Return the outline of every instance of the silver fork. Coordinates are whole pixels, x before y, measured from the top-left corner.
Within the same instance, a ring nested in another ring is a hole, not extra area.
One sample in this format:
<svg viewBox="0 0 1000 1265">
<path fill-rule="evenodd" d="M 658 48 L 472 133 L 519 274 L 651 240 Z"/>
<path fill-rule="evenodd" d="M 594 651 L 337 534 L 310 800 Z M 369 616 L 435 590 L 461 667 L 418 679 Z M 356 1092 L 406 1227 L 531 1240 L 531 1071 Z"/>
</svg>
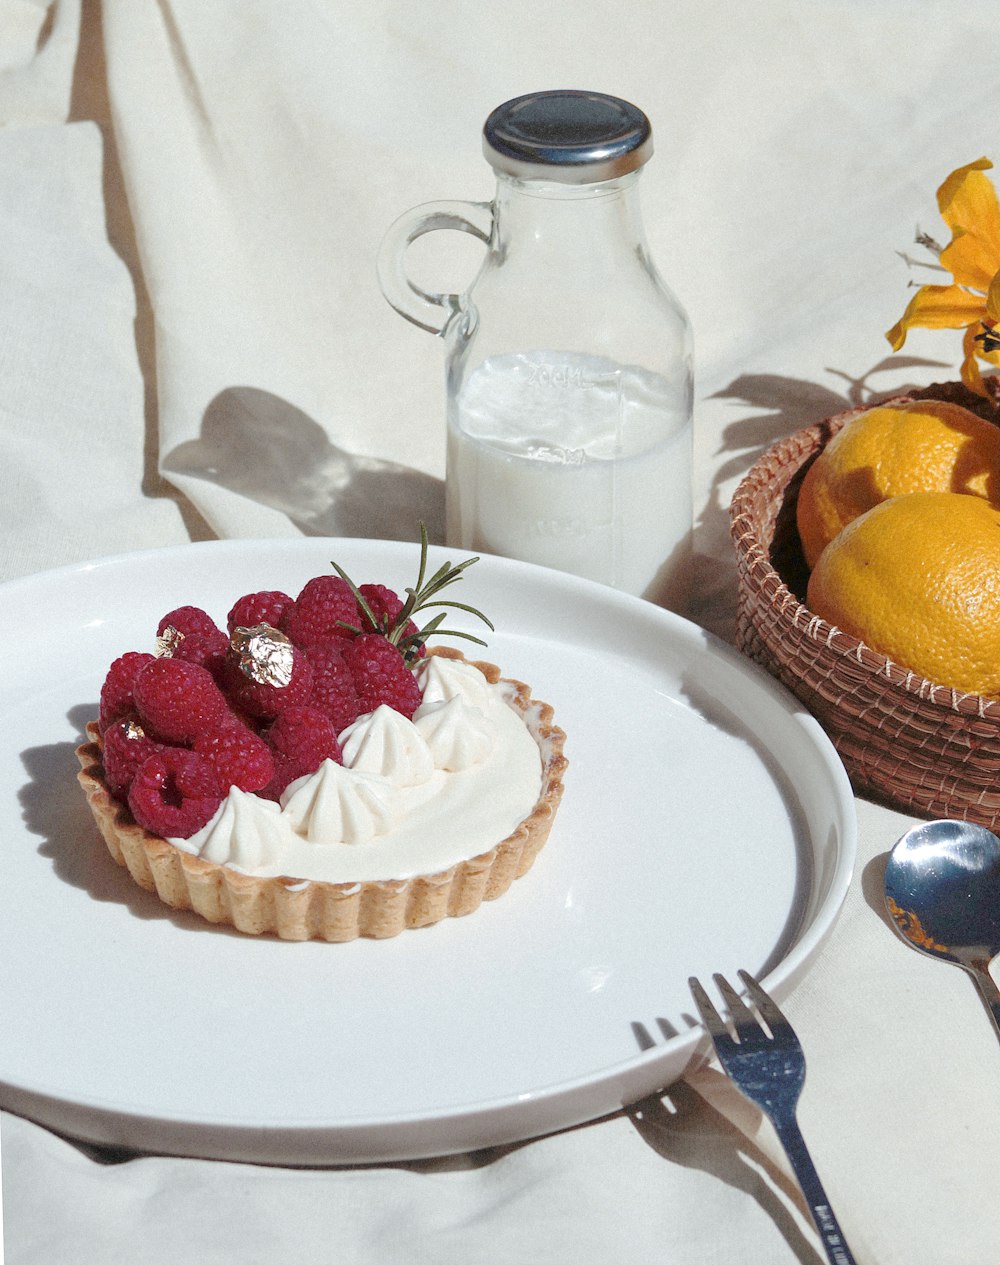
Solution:
<svg viewBox="0 0 1000 1265">
<path fill-rule="evenodd" d="M 735 1041 L 697 978 L 689 978 L 689 986 L 701 1018 L 710 1036 L 723 1068 L 741 1092 L 770 1118 L 799 1182 L 831 1265 L 856 1265 L 822 1187 L 796 1119 L 796 1107 L 805 1078 L 805 1058 L 797 1037 L 781 1010 L 749 973 L 740 969 L 738 973 L 771 1035 L 767 1034 L 754 1015 L 722 975 L 712 976 L 729 1010 L 736 1036 Z"/>
</svg>

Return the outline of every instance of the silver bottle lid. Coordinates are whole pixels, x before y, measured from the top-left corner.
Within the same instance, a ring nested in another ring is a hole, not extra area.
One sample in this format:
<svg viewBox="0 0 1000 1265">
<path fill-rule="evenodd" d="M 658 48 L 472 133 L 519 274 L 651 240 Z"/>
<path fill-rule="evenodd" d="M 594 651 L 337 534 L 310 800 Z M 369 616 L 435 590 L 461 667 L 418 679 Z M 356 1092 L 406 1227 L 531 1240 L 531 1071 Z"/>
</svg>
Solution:
<svg viewBox="0 0 1000 1265">
<path fill-rule="evenodd" d="M 521 179 L 541 179 L 576 184 L 603 181 L 627 174 L 642 166 L 652 154 L 652 129 L 648 118 L 639 108 L 624 100 L 601 93 L 577 90 L 552 90 L 524 95 L 502 104 L 490 114 L 483 128 L 483 148 L 487 159 L 496 170 Z"/>
</svg>

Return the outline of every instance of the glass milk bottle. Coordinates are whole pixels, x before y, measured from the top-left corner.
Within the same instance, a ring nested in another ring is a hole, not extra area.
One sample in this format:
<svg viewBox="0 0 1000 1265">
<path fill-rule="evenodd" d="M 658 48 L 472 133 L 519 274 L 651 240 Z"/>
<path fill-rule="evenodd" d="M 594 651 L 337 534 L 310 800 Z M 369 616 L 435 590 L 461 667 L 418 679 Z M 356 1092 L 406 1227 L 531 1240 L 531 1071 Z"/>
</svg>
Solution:
<svg viewBox="0 0 1000 1265">
<path fill-rule="evenodd" d="M 653 148 L 650 124 L 643 111 L 620 99 L 582 90 L 533 93 L 507 102 L 488 116 L 483 133 L 484 152 L 496 174 L 496 196 L 491 203 L 439 202 L 419 206 L 392 225 L 379 252 L 379 277 L 386 299 L 407 319 L 443 337 L 447 352 L 447 543 L 555 567 L 676 608 L 683 604 L 692 525 L 692 368 L 690 328 L 684 311 L 659 277 L 646 247 L 638 201 L 638 177 Z M 403 266 L 406 247 L 423 233 L 444 228 L 473 233 L 489 248 L 470 290 L 460 295 L 427 293 L 413 284 Z"/>
</svg>

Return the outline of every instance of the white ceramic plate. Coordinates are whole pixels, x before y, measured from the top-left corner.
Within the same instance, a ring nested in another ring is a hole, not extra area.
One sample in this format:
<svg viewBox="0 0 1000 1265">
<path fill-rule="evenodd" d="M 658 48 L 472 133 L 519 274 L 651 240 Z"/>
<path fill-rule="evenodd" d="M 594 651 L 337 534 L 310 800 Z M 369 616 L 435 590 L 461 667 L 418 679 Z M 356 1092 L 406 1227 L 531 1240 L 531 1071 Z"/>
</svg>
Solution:
<svg viewBox="0 0 1000 1265">
<path fill-rule="evenodd" d="M 485 557 L 466 573 L 453 595 L 488 612 L 498 629 L 482 654 L 551 703 L 568 736 L 566 792 L 552 835 L 531 872 L 475 915 L 384 941 L 336 945 L 249 938 L 170 910 L 134 885 L 101 843 L 75 779 L 74 746 L 96 707 L 104 672 L 118 653 L 152 647 L 158 618 L 180 603 L 203 606 L 221 622 L 238 595 L 266 587 L 292 592 L 336 558 L 355 579 L 401 588 L 415 580 L 417 548 L 392 542 L 299 539 L 216 543 L 117 557 L 0 586 L 7 665 L 0 688 L 4 724 L 0 744 L 0 954 L 0 1101 L 5 1107 L 89 1141 L 184 1154 L 290 1163 L 328 1163 L 413 1158 L 508 1142 L 599 1117 L 680 1077 L 699 1045 L 686 984 L 689 975 L 749 968 L 781 995 L 830 931 L 850 882 L 855 846 L 854 802 L 843 768 L 820 728 L 789 695 L 727 647 L 679 617 L 591 583 L 506 560 Z M 464 555 L 433 549 L 433 563 Z"/>
</svg>

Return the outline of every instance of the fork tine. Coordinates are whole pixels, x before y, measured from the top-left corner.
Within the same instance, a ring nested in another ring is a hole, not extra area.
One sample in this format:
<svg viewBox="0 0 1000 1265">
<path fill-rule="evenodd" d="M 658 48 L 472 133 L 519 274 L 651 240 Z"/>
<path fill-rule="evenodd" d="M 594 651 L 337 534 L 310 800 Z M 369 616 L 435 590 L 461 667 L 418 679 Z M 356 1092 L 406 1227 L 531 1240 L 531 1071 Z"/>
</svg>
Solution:
<svg viewBox="0 0 1000 1265">
<path fill-rule="evenodd" d="M 738 1035 L 742 1041 L 754 1029 L 763 1036 L 760 1026 L 750 1010 L 722 974 L 715 973 L 713 978 L 728 1008 Z"/>
<path fill-rule="evenodd" d="M 760 1014 L 774 1033 L 775 1026 L 789 1026 L 788 1021 L 774 1000 L 747 971 L 741 969 L 737 972 L 749 993 Z"/>
<path fill-rule="evenodd" d="M 703 1023 L 716 1047 L 721 1043 L 726 1047 L 734 1047 L 735 1044 L 725 1024 L 697 977 L 690 977 L 688 984 Z"/>
</svg>

